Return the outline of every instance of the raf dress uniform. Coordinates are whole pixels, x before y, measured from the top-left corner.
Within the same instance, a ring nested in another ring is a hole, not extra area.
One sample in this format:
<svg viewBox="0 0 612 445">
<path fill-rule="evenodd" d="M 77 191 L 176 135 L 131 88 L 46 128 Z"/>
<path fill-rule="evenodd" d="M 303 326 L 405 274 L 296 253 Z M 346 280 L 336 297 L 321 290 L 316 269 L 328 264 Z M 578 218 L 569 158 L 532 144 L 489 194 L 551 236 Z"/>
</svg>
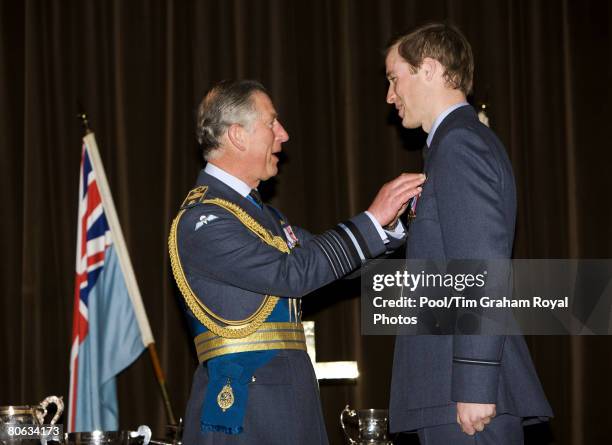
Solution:
<svg viewBox="0 0 612 445">
<path fill-rule="evenodd" d="M 502 143 L 489 128 L 480 123 L 474 109 L 466 104 L 447 110 L 436 120 L 428 137 L 428 146 L 424 149 L 426 181 L 416 209 L 416 215 L 411 224 L 406 245 L 407 258 L 421 260 L 510 259 L 512 251 L 516 210 L 516 193 L 511 165 Z M 510 438 L 504 431 L 521 432 L 520 423 L 526 419 L 534 421 L 551 417 L 552 412 L 543 392 L 524 340 L 522 336 L 403 335 L 396 338 L 390 405 L 390 430 L 394 432 L 433 428 L 458 432 L 455 401 L 496 404 L 497 418 L 476 437 L 498 434 L 495 444 L 523 442 L 521 437 Z M 469 443 L 475 439 L 461 433 L 459 437 Z M 441 443 L 460 443 L 448 440 Z"/>
<path fill-rule="evenodd" d="M 298 307 L 300 297 L 355 270 L 368 260 L 385 253 L 388 247 L 396 248 L 404 241 L 387 235 L 366 211 L 316 237 L 301 228 L 290 226 L 283 215 L 253 196 L 246 184 L 209 163 L 199 175 L 196 186 L 188 195 L 173 223 L 169 243 L 173 272 L 184 299 L 186 312 L 200 363 L 195 373 L 186 415 L 183 442 L 189 445 L 204 444 L 304 444 L 328 444 L 319 398 L 317 381 L 306 348 Z"/>
</svg>

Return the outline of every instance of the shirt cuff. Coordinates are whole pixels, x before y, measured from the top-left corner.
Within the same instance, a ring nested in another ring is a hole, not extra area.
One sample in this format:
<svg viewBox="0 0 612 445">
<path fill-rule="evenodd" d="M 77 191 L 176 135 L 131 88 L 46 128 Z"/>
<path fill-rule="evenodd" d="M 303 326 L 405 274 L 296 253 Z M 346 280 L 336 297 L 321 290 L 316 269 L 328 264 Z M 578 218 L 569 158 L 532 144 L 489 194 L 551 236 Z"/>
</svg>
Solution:
<svg viewBox="0 0 612 445">
<path fill-rule="evenodd" d="M 382 241 L 386 244 L 390 241 L 389 240 L 387 234 L 380 224 L 369 211 L 365 211 L 364 213 L 368 216 L 374 225 Z"/>
<path fill-rule="evenodd" d="M 398 239 L 403 239 L 406 233 L 405 228 L 402 222 L 398 220 L 398 223 L 395 228 L 394 230 L 387 230 L 385 229 L 386 234 L 387 234 L 392 237 Z"/>
</svg>

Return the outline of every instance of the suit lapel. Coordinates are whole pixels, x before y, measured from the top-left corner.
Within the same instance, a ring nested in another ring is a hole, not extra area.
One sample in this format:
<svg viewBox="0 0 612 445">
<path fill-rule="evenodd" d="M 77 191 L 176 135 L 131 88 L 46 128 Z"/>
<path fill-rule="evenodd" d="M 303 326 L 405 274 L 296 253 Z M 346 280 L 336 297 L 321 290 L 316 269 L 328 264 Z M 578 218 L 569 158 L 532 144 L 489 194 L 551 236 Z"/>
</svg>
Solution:
<svg viewBox="0 0 612 445">
<path fill-rule="evenodd" d="M 277 215 L 268 207 L 270 206 L 265 205 L 264 207 L 264 211 L 270 223 L 274 228 L 273 232 L 274 232 L 275 235 L 278 235 L 284 238 L 285 238 L 285 235 Z"/>
<path fill-rule="evenodd" d="M 432 148 L 425 144 L 422 150 L 422 153 L 424 164 L 423 172 L 427 175 L 428 171 L 429 161 L 431 156 Z"/>
</svg>

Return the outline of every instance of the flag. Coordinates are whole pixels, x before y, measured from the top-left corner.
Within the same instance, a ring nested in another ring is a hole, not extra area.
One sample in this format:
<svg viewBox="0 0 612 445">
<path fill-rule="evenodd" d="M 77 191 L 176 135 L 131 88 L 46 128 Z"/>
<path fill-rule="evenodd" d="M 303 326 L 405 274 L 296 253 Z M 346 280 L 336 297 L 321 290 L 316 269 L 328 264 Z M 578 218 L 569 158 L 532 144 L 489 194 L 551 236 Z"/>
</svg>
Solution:
<svg viewBox="0 0 612 445">
<path fill-rule="evenodd" d="M 153 342 L 153 338 L 127 251 L 93 133 L 89 133 L 84 139 L 80 172 L 77 229 L 76 264 L 72 339 L 70 357 L 70 389 L 67 431 L 117 430 L 119 425 L 115 376 L 137 359 L 147 345 Z"/>
</svg>

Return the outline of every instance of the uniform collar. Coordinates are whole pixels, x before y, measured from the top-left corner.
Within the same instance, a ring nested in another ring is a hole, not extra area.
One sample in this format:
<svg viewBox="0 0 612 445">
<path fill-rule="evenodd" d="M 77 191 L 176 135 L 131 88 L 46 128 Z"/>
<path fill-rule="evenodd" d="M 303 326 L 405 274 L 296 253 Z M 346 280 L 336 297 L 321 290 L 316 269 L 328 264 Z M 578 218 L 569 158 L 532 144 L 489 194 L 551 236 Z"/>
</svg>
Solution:
<svg viewBox="0 0 612 445">
<path fill-rule="evenodd" d="M 464 101 L 455 104 L 449 107 L 439 114 L 432 125 L 431 129 L 427 137 L 426 142 L 428 147 L 430 146 L 436 131 L 439 126 L 446 117 L 455 110 L 459 108 L 470 104 Z"/>
<path fill-rule="evenodd" d="M 241 195 L 241 196 L 246 197 L 250 194 L 251 188 L 245 183 L 241 180 L 230 174 L 224 170 L 213 164 L 208 162 L 204 170 L 206 173 L 220 181 Z"/>
</svg>

